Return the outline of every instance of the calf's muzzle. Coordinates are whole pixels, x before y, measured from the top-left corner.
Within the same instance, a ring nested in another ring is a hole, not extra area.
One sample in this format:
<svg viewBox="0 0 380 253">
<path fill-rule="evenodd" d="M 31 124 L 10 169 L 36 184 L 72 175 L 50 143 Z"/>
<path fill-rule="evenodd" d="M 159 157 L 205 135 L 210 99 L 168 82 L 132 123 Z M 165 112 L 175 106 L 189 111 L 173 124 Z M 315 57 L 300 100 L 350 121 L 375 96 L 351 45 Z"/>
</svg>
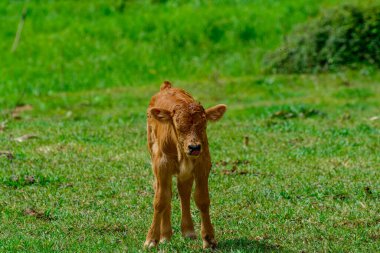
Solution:
<svg viewBox="0 0 380 253">
<path fill-rule="evenodd" d="M 198 156 L 200 154 L 201 150 L 201 145 L 199 144 L 192 144 L 188 146 L 189 152 L 187 153 L 191 156 Z"/>
</svg>

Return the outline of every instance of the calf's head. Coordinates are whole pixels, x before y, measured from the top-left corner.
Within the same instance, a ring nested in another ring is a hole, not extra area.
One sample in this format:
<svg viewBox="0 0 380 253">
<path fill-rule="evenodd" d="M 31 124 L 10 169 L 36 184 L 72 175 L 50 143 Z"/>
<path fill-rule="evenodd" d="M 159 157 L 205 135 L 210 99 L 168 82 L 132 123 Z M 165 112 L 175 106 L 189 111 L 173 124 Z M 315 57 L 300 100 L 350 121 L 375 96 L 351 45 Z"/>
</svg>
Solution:
<svg viewBox="0 0 380 253">
<path fill-rule="evenodd" d="M 200 155 L 202 151 L 202 146 L 206 144 L 206 131 L 207 121 L 217 121 L 222 117 L 226 110 L 226 105 L 220 104 L 206 110 L 198 103 L 193 102 L 188 104 L 177 105 L 172 112 L 165 109 L 155 107 L 150 109 L 150 114 L 157 120 L 163 123 L 167 123 L 172 124 L 175 130 L 179 146 L 182 150 L 181 151 L 190 157 L 196 157 Z"/>
</svg>

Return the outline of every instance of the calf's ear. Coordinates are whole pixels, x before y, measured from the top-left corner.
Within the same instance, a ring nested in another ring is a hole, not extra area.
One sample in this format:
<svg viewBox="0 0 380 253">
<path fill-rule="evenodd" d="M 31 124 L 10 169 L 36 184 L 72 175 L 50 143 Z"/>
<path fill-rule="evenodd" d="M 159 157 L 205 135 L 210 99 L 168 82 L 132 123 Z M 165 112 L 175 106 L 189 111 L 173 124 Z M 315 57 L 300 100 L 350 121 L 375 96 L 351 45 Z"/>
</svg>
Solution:
<svg viewBox="0 0 380 253">
<path fill-rule="evenodd" d="M 213 107 L 209 108 L 206 110 L 206 114 L 207 120 L 212 121 L 216 121 L 220 119 L 224 114 L 227 109 L 227 106 L 223 104 L 220 104 Z"/>
<path fill-rule="evenodd" d="M 150 114 L 157 120 L 163 122 L 170 121 L 171 119 L 171 114 L 168 110 L 154 107 L 150 109 Z"/>
</svg>

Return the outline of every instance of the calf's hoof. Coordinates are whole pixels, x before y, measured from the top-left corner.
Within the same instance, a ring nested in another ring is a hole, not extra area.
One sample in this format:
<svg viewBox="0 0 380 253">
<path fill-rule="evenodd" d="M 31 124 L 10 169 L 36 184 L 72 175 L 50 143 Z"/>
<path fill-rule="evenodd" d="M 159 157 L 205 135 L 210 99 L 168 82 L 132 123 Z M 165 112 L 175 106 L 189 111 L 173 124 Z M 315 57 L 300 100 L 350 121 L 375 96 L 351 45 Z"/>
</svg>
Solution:
<svg viewBox="0 0 380 253">
<path fill-rule="evenodd" d="M 207 236 L 204 238 L 203 239 L 203 249 L 214 249 L 212 250 L 216 249 L 217 245 L 217 242 L 213 237 Z"/>
<path fill-rule="evenodd" d="M 165 243 L 169 241 L 170 241 L 171 238 L 166 236 L 162 236 L 160 239 L 160 243 Z"/>
<path fill-rule="evenodd" d="M 166 231 L 161 233 L 160 238 L 160 243 L 164 243 L 170 241 L 171 237 L 172 237 L 173 233 L 172 229 L 168 229 L 170 230 L 166 230 Z"/>
<path fill-rule="evenodd" d="M 156 247 L 158 243 L 157 240 L 146 240 L 144 244 L 144 248 L 146 249 L 150 249 Z"/>
<path fill-rule="evenodd" d="M 192 239 L 193 240 L 197 238 L 197 236 L 195 232 L 196 231 L 185 231 L 187 232 L 183 232 L 182 234 L 184 238 Z"/>
</svg>

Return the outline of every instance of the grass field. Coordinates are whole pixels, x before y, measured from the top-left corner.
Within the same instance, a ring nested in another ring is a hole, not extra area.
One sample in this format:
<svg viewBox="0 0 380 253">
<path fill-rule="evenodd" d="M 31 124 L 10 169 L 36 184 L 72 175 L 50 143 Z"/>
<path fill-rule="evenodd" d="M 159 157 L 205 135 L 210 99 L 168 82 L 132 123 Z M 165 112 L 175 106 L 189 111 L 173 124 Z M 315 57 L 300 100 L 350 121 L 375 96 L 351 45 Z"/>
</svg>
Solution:
<svg viewBox="0 0 380 253">
<path fill-rule="evenodd" d="M 12 107 L 22 94 L 36 96 L 50 94 L 54 92 L 84 90 L 90 88 L 101 88 L 125 86 L 137 86 L 155 83 L 166 79 L 196 81 L 212 76 L 238 77 L 260 73 L 262 58 L 266 52 L 277 47 L 287 32 L 296 24 L 304 21 L 317 14 L 320 8 L 327 8 L 339 3 L 360 2 L 355 0 L 323 0 L 319 1 L 289 0 L 262 0 L 248 1 L 242 0 L 190 1 L 186 4 L 180 4 L 187 1 L 169 1 L 169 4 L 150 4 L 145 1 L 126 1 L 125 5 L 119 4 L 124 1 L 107 1 L 103 0 L 87 1 L 46 1 L 30 0 L 27 6 L 28 10 L 19 45 L 15 52 L 10 52 L 25 1 L 8 1 L 0 1 L 1 60 L 0 65 L 0 94 L 8 94 L 0 97 L 0 107 Z M 360 1 L 361 4 L 371 3 L 372 0 Z"/>
<path fill-rule="evenodd" d="M 0 87 L 0 252 L 140 252 L 152 217 L 153 179 L 146 145 L 145 112 L 151 95 L 158 91 L 160 83 L 167 78 L 176 86 L 187 88 L 205 107 L 224 102 L 229 108 L 224 118 L 208 127 L 213 167 L 210 178 L 211 214 L 221 252 L 380 252 L 380 246 L 380 110 L 380 73 L 369 66 L 358 70 L 343 70 L 338 73 L 311 75 L 266 75 L 259 72 L 263 53 L 279 45 L 282 37 L 294 25 L 317 13 L 319 8 L 344 1 L 295 1 L 221 1 L 217 4 L 179 4 L 153 5 L 146 3 L 127 4 L 119 13 L 120 5 L 111 6 L 104 1 L 83 2 L 51 1 L 43 5 L 37 1 L 31 1 L 20 44 L 14 54 L 10 50 L 23 4 L 19 1 L 0 2 L 0 34 L 1 38 Z M 180 235 L 180 212 L 177 190 L 173 193 L 173 234 L 172 242 L 158 246 L 164 252 L 202 252 L 201 238 L 194 241 L 184 240 Z M 212 17 L 227 17 L 222 39 L 206 38 L 210 31 L 202 32 Z M 249 17 L 259 23 L 251 23 L 260 39 L 238 40 L 232 25 L 239 27 L 251 24 Z M 138 33 L 148 20 L 157 27 L 153 36 Z M 176 36 L 184 35 L 184 49 L 173 45 Z M 193 217 L 199 233 L 199 213 L 192 202 Z M 194 28 L 185 25 L 193 19 L 198 20 Z M 169 46 L 162 42 L 167 35 Z M 296 13 L 289 16 L 289 9 Z"/>
</svg>

